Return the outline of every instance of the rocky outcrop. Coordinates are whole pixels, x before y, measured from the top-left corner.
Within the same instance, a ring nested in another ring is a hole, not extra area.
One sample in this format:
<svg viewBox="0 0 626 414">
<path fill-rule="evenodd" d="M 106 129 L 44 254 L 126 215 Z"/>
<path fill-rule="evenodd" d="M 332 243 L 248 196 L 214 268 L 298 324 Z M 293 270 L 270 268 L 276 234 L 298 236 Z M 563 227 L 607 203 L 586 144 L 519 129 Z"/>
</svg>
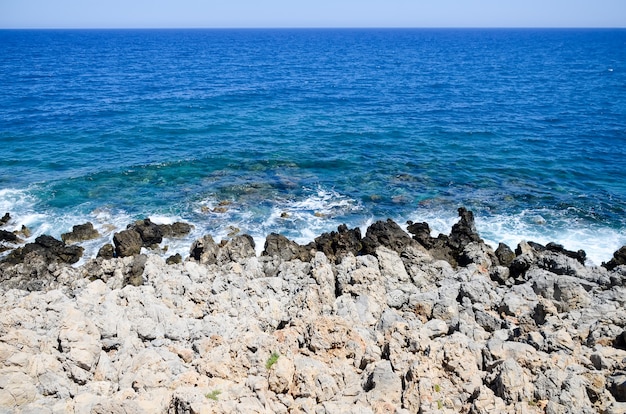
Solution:
<svg viewBox="0 0 626 414">
<path fill-rule="evenodd" d="M 485 244 L 478 234 L 475 225 L 473 213 L 462 207 L 458 209 L 460 220 L 453 225 L 450 235 L 447 236 L 442 234 L 435 238 L 432 237 L 430 228 L 427 223 L 418 223 L 408 222 L 408 231 L 412 234 L 414 239 L 429 251 L 434 258 L 447 261 L 454 267 L 458 265 L 461 259 L 461 265 L 467 264 L 461 256 L 467 245 L 474 243 L 478 245 Z M 497 259 L 494 253 L 493 258 Z"/>
<path fill-rule="evenodd" d="M 100 236 L 99 232 L 94 228 L 92 222 L 87 222 L 87 223 L 80 225 L 73 226 L 72 232 L 64 233 L 61 236 L 62 241 L 68 244 L 72 244 L 75 243 L 89 240 L 99 238 Z"/>
<path fill-rule="evenodd" d="M 184 413 L 289 412 L 328 412 L 409 413 L 422 412 L 509 413 L 624 412 L 626 397 L 626 325 L 624 268 L 585 267 L 578 253 L 522 241 L 513 252 L 503 246 L 494 251 L 474 236 L 468 214 L 445 243 L 457 265 L 431 254 L 438 240 L 424 239 L 427 245 L 403 232 L 394 222 L 379 222 L 362 240 L 345 228 L 319 240 L 334 241 L 301 246 L 279 235 L 268 235 L 263 255 L 256 257 L 252 238 L 243 234 L 217 244 L 210 235 L 195 241 L 186 260 L 168 262 L 154 254 L 92 259 L 78 267 L 44 261 L 41 255 L 28 256 L 46 263 L 48 280 L 27 272 L 24 263 L 3 263 L 0 296 L 0 412 Z M 424 226 L 416 226 L 413 235 L 422 239 Z M 33 280 L 41 281 L 38 289 L 31 289 Z"/>
</svg>

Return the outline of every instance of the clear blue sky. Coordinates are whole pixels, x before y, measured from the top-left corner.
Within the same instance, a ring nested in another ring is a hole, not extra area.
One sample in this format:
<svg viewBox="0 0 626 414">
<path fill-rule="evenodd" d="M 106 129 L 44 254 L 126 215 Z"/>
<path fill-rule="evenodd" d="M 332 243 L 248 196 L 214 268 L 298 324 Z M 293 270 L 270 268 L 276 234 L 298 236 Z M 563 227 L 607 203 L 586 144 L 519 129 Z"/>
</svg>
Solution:
<svg viewBox="0 0 626 414">
<path fill-rule="evenodd" d="M 201 27 L 211 28 L 234 27 L 626 27 L 626 0 L 0 0 L 0 28 L 122 28 Z"/>
</svg>

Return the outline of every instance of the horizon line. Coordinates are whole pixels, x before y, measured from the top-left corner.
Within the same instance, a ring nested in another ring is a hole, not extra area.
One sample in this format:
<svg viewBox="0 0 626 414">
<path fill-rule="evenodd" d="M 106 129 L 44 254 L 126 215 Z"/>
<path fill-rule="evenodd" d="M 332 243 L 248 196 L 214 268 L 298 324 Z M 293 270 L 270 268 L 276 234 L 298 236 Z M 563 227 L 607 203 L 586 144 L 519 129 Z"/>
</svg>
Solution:
<svg viewBox="0 0 626 414">
<path fill-rule="evenodd" d="M 49 27 L 0 27 L 0 30 L 382 30 L 435 30 L 458 29 L 495 30 L 573 30 L 577 29 L 584 30 L 615 30 L 626 29 L 626 26 L 223 26 L 215 27 L 193 26 L 156 26 L 136 27 L 130 26 L 110 27 L 106 26 L 88 27 L 73 27 L 51 26 Z"/>
</svg>

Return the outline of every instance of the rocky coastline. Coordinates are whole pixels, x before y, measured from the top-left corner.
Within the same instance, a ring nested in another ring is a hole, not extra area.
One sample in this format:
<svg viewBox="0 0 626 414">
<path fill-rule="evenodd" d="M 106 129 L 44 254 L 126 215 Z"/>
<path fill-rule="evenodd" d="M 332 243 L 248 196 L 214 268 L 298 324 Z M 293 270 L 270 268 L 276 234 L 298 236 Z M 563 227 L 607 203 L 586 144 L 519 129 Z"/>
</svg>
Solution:
<svg viewBox="0 0 626 414">
<path fill-rule="evenodd" d="M 28 228 L 15 232 L 3 229 L 12 220 L 9 212 L 0 219 L 0 248 L 6 252 L 0 262 L 0 413 L 14 413 L 560 413 L 626 413 L 626 245 L 617 251 L 612 260 L 599 266 L 586 266 L 584 251 L 570 251 L 559 245 L 522 241 L 513 249 L 501 243 L 495 251 L 479 237 L 472 212 L 460 207 L 458 220 L 449 234 L 432 237 L 428 223 L 407 223 L 408 234 L 393 220 L 377 221 L 362 235 L 360 230 L 340 226 L 337 231 L 321 235 L 308 245 L 300 245 L 279 234 L 268 234 L 262 254 L 257 256 L 253 238 L 242 234 L 217 243 L 209 234 L 193 242 L 188 257 L 155 255 L 163 240 L 189 234 L 190 224 L 157 225 L 146 219 L 131 224 L 83 265 L 75 266 L 84 252 L 79 243 L 99 236 L 90 223 L 78 225 L 59 239 L 43 235 L 26 244 Z"/>
</svg>

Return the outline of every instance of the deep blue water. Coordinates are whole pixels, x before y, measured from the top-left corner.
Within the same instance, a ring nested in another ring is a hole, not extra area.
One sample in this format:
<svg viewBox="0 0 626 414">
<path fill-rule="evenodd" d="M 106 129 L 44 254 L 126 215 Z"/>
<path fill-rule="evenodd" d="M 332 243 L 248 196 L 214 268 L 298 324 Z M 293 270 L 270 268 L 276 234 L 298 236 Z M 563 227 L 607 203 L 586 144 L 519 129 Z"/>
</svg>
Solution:
<svg viewBox="0 0 626 414">
<path fill-rule="evenodd" d="M 0 31 L 0 215 L 9 210 L 14 218 L 10 226 L 30 225 L 35 234 L 48 233 L 56 236 L 89 219 L 102 231 L 103 239 L 93 243 L 94 249 L 133 219 L 149 216 L 160 221 L 183 219 L 197 225 L 189 239 L 171 243 L 171 251 L 186 252 L 192 238 L 208 233 L 219 239 L 236 228 L 253 236 L 261 246 L 266 235 L 275 230 L 304 243 L 342 223 L 362 227 L 377 219 L 428 221 L 435 231 L 448 232 L 461 204 L 474 210 L 480 234 L 493 244 L 503 240 L 513 247 L 521 240 L 557 241 L 572 249 L 584 248 L 598 265 L 626 241 L 626 30 L 343 30 L 40 30 Z"/>
</svg>

